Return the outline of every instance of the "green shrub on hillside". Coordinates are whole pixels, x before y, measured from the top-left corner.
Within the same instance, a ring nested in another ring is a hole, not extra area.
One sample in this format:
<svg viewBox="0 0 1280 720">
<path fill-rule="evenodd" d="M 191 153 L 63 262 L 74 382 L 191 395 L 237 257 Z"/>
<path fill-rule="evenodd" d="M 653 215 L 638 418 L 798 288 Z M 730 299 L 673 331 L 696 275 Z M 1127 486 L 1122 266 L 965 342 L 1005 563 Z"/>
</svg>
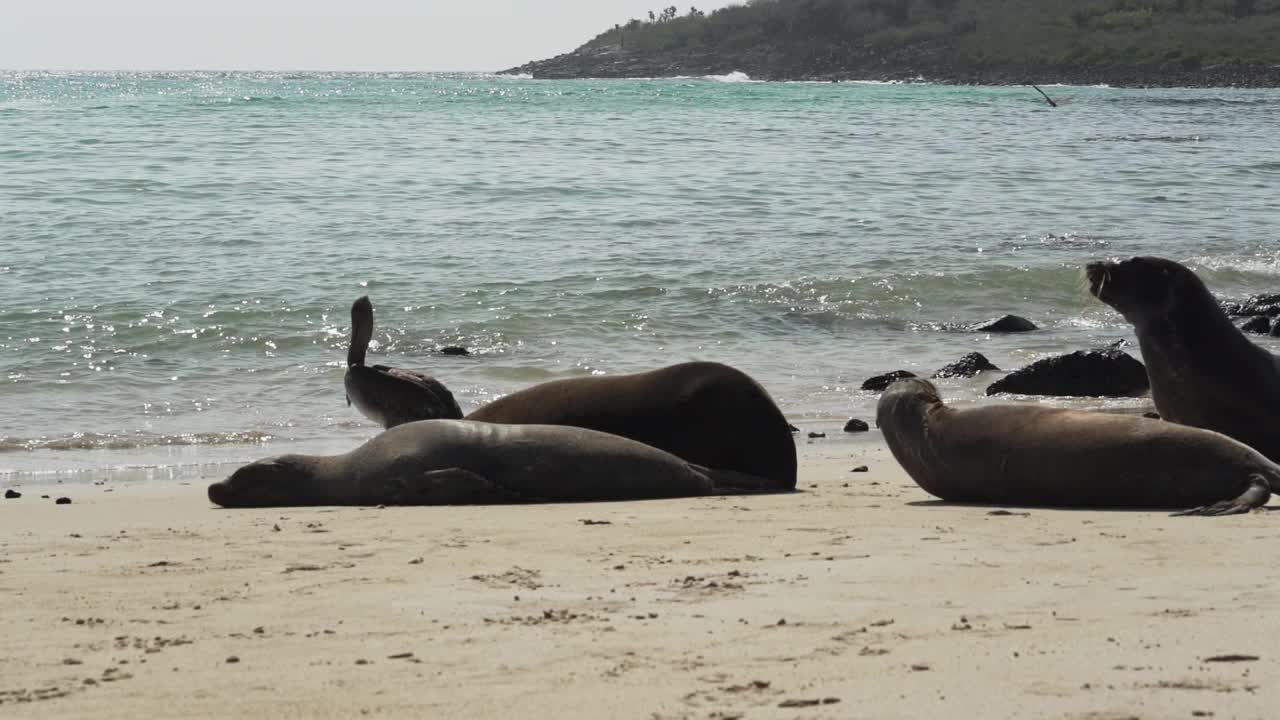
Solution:
<svg viewBox="0 0 1280 720">
<path fill-rule="evenodd" d="M 979 63 L 1151 64 L 1280 63 L 1280 0 L 748 0 L 747 4 L 730 6 L 706 14 L 692 6 L 682 12 L 672 5 L 618 25 L 588 42 L 582 50 L 620 48 L 643 52 L 699 51 L 722 52 L 763 49 L 798 57 L 838 57 L 854 48 L 890 48 L 927 44 L 944 48 L 956 58 Z"/>
</svg>

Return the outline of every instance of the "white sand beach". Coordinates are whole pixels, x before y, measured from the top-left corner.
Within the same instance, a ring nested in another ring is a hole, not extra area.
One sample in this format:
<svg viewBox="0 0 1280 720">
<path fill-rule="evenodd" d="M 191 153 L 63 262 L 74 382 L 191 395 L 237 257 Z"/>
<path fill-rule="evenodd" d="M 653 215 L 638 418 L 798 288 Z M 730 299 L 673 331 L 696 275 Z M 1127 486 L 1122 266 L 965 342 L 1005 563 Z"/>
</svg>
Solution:
<svg viewBox="0 0 1280 720">
<path fill-rule="evenodd" d="M 0 500 L 0 595 L 4 620 L 0 646 L 0 717 L 11 718 L 290 717 L 825 718 L 1265 718 L 1278 713 L 1280 570 L 1272 555 L 1276 516 L 1266 511 L 1229 518 L 1173 518 L 1162 512 L 1113 512 L 949 506 L 934 501 L 907 477 L 884 448 L 832 440 L 802 444 L 802 494 L 549 506 L 220 510 L 207 503 L 203 484 L 27 487 L 21 499 Z"/>
</svg>

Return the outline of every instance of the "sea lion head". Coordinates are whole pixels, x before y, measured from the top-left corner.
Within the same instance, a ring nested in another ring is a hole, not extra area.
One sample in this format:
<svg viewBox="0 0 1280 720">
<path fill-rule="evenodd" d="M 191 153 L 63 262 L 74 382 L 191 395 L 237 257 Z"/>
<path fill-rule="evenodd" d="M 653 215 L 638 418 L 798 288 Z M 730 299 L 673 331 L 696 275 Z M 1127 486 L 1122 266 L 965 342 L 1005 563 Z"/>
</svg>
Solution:
<svg viewBox="0 0 1280 720">
<path fill-rule="evenodd" d="M 931 381 L 921 377 L 907 377 L 895 381 L 885 390 L 882 396 L 891 394 L 909 397 L 926 402 L 940 402 L 941 398 L 936 387 Z"/>
<path fill-rule="evenodd" d="M 1128 320 L 1136 325 L 1153 318 L 1170 316 L 1190 299 L 1198 302 L 1211 297 L 1203 283 L 1191 270 L 1176 262 L 1162 258 L 1146 256 L 1133 258 L 1120 262 L 1090 262 L 1085 269 L 1091 294 L 1119 312 Z"/>
<path fill-rule="evenodd" d="M 941 398 L 934 384 L 925 378 L 913 377 L 897 380 L 884 390 L 877 405 L 877 425 L 883 427 L 896 421 L 918 424 L 920 418 L 927 409 L 935 404 L 941 403 Z"/>
<path fill-rule="evenodd" d="M 231 508 L 258 507 L 273 507 L 297 505 L 301 494 L 306 493 L 313 473 L 300 456 L 288 455 L 254 462 L 237 469 L 227 479 L 210 485 L 207 492 L 210 501 L 220 506 Z"/>
</svg>

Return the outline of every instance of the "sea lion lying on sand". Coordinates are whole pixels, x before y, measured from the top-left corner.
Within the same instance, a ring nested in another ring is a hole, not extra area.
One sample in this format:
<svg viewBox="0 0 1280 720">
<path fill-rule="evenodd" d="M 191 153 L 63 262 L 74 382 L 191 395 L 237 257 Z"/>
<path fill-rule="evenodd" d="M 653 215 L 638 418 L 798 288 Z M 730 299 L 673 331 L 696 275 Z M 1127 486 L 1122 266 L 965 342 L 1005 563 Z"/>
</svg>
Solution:
<svg viewBox="0 0 1280 720">
<path fill-rule="evenodd" d="M 537 423 L 578 426 L 611 433 L 657 447 L 696 464 L 769 478 L 777 489 L 795 488 L 797 465 L 795 444 L 788 422 L 763 387 L 740 370 L 716 362 L 687 362 L 642 373 L 571 378 L 547 382 L 507 395 L 468 414 L 467 420 L 520 424 Z"/>
<path fill-rule="evenodd" d="M 647 445 L 610 434 L 576 427 L 543 425 L 508 425 L 456 420 L 428 420 L 404 424 L 383 432 L 349 453 L 332 456 L 287 455 L 248 464 L 207 489 L 211 502 L 229 508 L 325 505 L 435 505 L 626 500 L 751 493 L 775 490 L 766 479 L 732 471 L 703 468 Z"/>
<path fill-rule="evenodd" d="M 924 491 L 951 502 L 1102 508 L 1195 507 L 1181 514 L 1224 515 L 1246 512 L 1267 502 L 1272 489 L 1280 488 L 1280 467 L 1246 445 L 1216 432 L 1133 416 L 1026 405 L 991 405 L 960 410 L 945 406 L 931 382 L 916 377 L 895 382 L 880 397 L 876 419 L 895 458 Z"/>
<path fill-rule="evenodd" d="M 1197 275 L 1177 262 L 1155 257 L 1136 257 L 1123 262 L 1094 262 L 1085 267 L 1092 294 L 1122 314 L 1135 328 L 1150 381 L 1151 392 L 1158 413 L 1167 421 L 1221 432 L 1251 446 L 1274 461 L 1280 462 L 1280 358 L 1251 342 L 1233 323 Z"/>
<path fill-rule="evenodd" d="M 547 382 L 507 395 L 470 413 L 465 419 L 496 423 L 568 425 L 612 433 L 662 449 L 695 464 L 767 477 L 781 490 L 796 487 L 796 451 L 789 424 L 766 390 L 744 372 L 718 362 L 685 362 L 636 374 L 578 377 Z M 346 386 L 348 397 L 366 416 L 389 427 L 411 419 L 462 418 L 462 413 L 444 386 L 428 376 L 403 377 L 386 372 L 372 373 L 348 371 Z M 353 305 L 353 349 L 356 327 L 371 327 L 371 323 L 357 324 Z"/>
</svg>

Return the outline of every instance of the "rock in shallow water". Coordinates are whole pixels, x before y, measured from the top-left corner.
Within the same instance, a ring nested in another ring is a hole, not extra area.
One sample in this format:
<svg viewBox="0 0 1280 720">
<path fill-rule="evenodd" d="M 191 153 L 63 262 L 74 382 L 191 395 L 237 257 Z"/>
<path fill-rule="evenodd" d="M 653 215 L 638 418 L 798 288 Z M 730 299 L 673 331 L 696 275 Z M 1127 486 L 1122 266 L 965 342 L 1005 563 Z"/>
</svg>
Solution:
<svg viewBox="0 0 1280 720">
<path fill-rule="evenodd" d="M 983 371 L 999 371 L 998 367 L 993 364 L 983 355 L 977 352 L 967 354 L 955 362 L 947 365 L 936 372 L 932 378 L 967 377 L 971 377 Z"/>
<path fill-rule="evenodd" d="M 1251 297 L 1242 302 L 1231 302 L 1223 303 L 1223 308 L 1231 316 L 1273 316 L 1280 315 L 1280 294 L 1259 294 Z"/>
<path fill-rule="evenodd" d="M 1241 331 L 1248 333 L 1263 334 L 1269 334 L 1272 324 L 1270 317 L 1260 315 L 1250 317 L 1250 318 L 1240 326 Z"/>
<path fill-rule="evenodd" d="M 869 426 L 867 422 L 856 418 L 853 418 L 848 421 L 844 427 L 844 432 L 848 433 L 863 432 L 869 431 Z"/>
<path fill-rule="evenodd" d="M 903 370 L 898 370 L 870 378 L 861 385 L 861 390 L 882 391 L 894 382 L 900 379 L 916 377 L 916 374 Z"/>
<path fill-rule="evenodd" d="M 5 499 L 16 499 L 22 496 L 20 492 L 11 489 L 5 490 Z"/>
<path fill-rule="evenodd" d="M 1144 365 L 1126 353 L 1116 350 L 1091 350 L 1072 353 L 1043 359 L 1016 371 L 990 385 L 985 392 L 988 396 L 1002 393 L 1081 397 L 1115 397 L 1137 395 L 1150 387 Z"/>
<path fill-rule="evenodd" d="M 1028 319 L 1014 315 L 1005 315 L 999 318 L 971 326 L 972 330 L 978 332 L 1025 332 L 1037 330 L 1037 326 Z"/>
</svg>

